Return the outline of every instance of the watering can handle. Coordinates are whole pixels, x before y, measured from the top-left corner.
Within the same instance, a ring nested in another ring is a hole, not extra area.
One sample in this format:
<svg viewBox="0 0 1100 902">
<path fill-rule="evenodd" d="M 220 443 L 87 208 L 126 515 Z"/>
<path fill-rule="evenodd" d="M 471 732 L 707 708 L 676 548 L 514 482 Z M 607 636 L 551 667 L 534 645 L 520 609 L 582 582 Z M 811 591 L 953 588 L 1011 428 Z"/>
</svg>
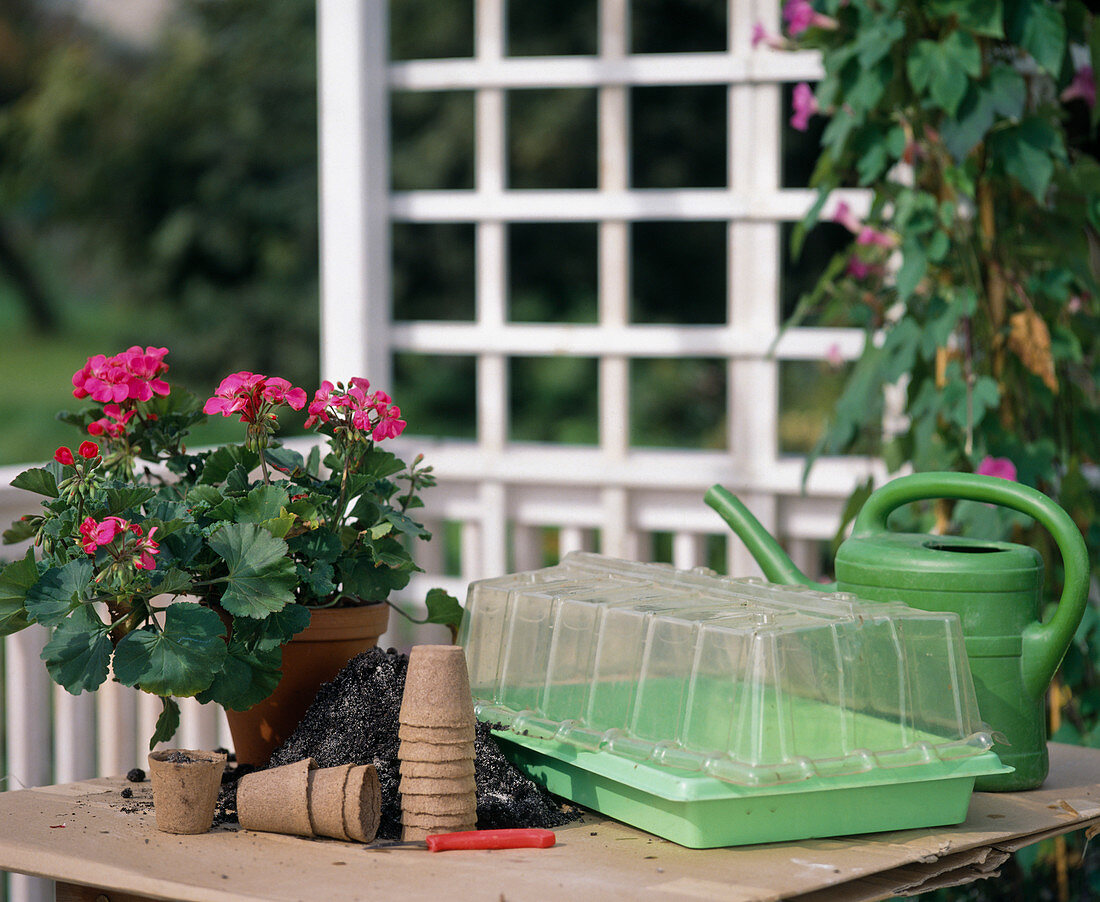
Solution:
<svg viewBox="0 0 1100 902">
<path fill-rule="evenodd" d="M 993 503 L 1031 516 L 1049 531 L 1055 540 L 1063 560 L 1065 575 L 1063 591 L 1055 612 L 1046 623 L 1033 623 L 1025 630 L 1022 666 L 1025 686 L 1035 694 L 1041 693 L 1055 673 L 1083 615 L 1088 596 L 1089 574 L 1088 552 L 1080 531 L 1066 512 L 1045 495 L 1034 488 L 1001 478 L 976 474 L 951 472 L 927 472 L 901 477 L 886 484 L 872 494 L 859 513 L 853 526 L 852 537 L 875 535 L 887 531 L 886 521 L 890 513 L 899 507 L 914 501 L 945 498 Z"/>
</svg>

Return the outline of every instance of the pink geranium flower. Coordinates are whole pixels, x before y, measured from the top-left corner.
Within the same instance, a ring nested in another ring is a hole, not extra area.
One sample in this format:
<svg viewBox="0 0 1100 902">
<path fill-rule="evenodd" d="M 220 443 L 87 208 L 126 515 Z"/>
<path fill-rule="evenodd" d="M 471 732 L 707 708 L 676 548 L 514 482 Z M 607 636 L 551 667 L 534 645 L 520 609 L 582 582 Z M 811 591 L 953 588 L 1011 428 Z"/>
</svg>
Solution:
<svg viewBox="0 0 1100 902">
<path fill-rule="evenodd" d="M 54 460 L 55 460 L 63 465 L 73 465 L 75 461 L 72 451 L 68 447 L 62 446 L 56 449 L 54 456 Z"/>
<path fill-rule="evenodd" d="M 109 516 L 98 522 L 93 517 L 88 517 L 80 524 L 81 546 L 87 554 L 94 555 L 101 547 L 108 547 L 108 552 L 118 562 L 131 565 L 136 569 L 152 570 L 156 567 L 154 557 L 159 551 L 159 544 L 153 539 L 159 527 L 153 527 L 146 536 L 141 526 L 127 521 L 117 516 Z M 116 545 L 111 545 L 120 537 L 124 540 Z"/>
<path fill-rule="evenodd" d="M 170 391 L 170 385 L 158 376 L 169 368 L 164 359 L 169 349 L 149 347 L 144 349 L 134 346 L 119 354 L 111 357 L 100 354 L 89 357 L 85 365 L 72 376 L 75 398 L 89 397 L 100 403 L 119 403 L 127 401 L 150 401 L 155 395 L 166 396 Z"/>
<path fill-rule="evenodd" d="M 103 409 L 105 416 L 89 423 L 87 430 L 90 435 L 97 436 L 107 435 L 112 438 L 117 438 L 125 433 L 127 424 L 137 414 L 135 409 L 124 410 L 117 404 L 105 404 Z"/>
<path fill-rule="evenodd" d="M 790 125 L 798 131 L 807 131 L 809 119 L 819 111 L 819 107 L 813 91 L 808 84 L 803 82 L 796 85 L 793 91 L 792 101 L 793 113 L 790 119 Z"/>
<path fill-rule="evenodd" d="M 370 382 L 360 376 L 350 380 L 346 387 L 341 383 L 322 382 L 308 408 L 309 416 L 304 424 L 310 429 L 319 423 L 330 424 L 348 434 L 354 432 L 368 434 L 377 442 L 400 435 L 406 425 L 405 421 L 400 419 L 400 409 L 392 403 L 390 396 L 381 389 L 369 394 Z"/>
<path fill-rule="evenodd" d="M 1002 478 L 1013 481 L 1017 481 L 1017 469 L 1014 463 L 1010 459 L 987 456 L 980 462 L 977 472 L 982 475 L 993 476 Z"/>
<path fill-rule="evenodd" d="M 94 442 L 85 440 L 81 443 L 78 449 L 78 453 L 83 459 L 90 460 L 98 457 L 100 453 L 98 445 Z"/>
<path fill-rule="evenodd" d="M 277 418 L 272 408 L 285 405 L 299 411 L 306 405 L 307 396 L 303 389 L 294 387 L 285 379 L 242 371 L 225 377 L 216 390 L 214 395 L 205 402 L 203 410 L 208 414 L 221 413 L 224 417 L 240 413 L 240 422 L 253 425 L 271 421 Z"/>
<path fill-rule="evenodd" d="M 82 537 L 81 544 L 84 551 L 89 554 L 95 554 L 99 548 L 112 542 L 118 535 L 126 530 L 130 524 L 118 516 L 109 516 L 98 522 L 93 517 L 87 517 L 80 525 L 79 532 Z"/>
</svg>

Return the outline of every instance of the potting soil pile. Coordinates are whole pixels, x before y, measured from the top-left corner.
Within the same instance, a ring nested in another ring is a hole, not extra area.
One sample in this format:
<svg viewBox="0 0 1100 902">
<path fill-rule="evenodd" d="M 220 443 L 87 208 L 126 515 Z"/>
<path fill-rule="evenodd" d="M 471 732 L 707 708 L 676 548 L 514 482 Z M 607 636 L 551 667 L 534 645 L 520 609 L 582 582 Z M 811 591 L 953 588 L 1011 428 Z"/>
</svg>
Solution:
<svg viewBox="0 0 1100 902">
<path fill-rule="evenodd" d="M 382 800 L 379 838 L 400 839 L 401 810 L 399 793 L 398 720 L 408 660 L 407 655 L 375 648 L 354 657 L 333 681 L 324 685 L 292 736 L 274 752 L 267 767 L 283 766 L 312 756 L 320 767 L 373 763 L 378 771 Z M 502 754 L 486 724 L 479 723 L 476 730 L 475 759 L 478 829 L 513 827 L 556 827 L 573 820 L 578 814 L 564 810 L 547 792 L 520 773 Z"/>
</svg>

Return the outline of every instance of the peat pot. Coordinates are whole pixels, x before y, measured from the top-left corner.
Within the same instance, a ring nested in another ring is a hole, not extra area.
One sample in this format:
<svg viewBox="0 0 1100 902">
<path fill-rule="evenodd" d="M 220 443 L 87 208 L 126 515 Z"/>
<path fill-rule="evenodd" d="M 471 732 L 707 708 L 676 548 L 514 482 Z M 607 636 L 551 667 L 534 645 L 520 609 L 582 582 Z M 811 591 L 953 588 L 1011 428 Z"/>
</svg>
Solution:
<svg viewBox="0 0 1100 902">
<path fill-rule="evenodd" d="M 389 605 L 382 602 L 353 607 L 312 610 L 311 624 L 283 647 L 281 680 L 270 696 L 248 710 L 242 712 L 225 709 L 238 762 L 259 767 L 267 763 L 271 755 L 293 732 L 309 707 L 321 685 L 333 679 L 352 657 L 375 646 L 388 625 Z"/>
</svg>

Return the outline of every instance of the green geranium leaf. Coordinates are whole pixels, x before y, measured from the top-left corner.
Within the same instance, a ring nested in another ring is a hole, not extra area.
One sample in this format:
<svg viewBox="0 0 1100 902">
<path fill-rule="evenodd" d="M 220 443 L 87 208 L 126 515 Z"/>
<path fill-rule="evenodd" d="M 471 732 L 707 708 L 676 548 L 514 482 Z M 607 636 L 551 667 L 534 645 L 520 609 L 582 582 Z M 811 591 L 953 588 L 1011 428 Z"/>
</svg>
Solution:
<svg viewBox="0 0 1100 902">
<path fill-rule="evenodd" d="M 59 494 L 57 486 L 59 481 L 51 470 L 46 468 L 31 468 L 19 474 L 12 480 L 11 485 L 16 488 L 53 498 L 57 498 Z"/>
<path fill-rule="evenodd" d="M 423 538 L 430 538 L 430 533 L 420 524 L 398 511 L 391 509 L 387 509 L 384 514 L 385 520 L 393 525 L 401 532 L 412 537 Z"/>
<path fill-rule="evenodd" d="M 47 626 L 53 626 L 66 616 L 79 601 L 80 597 L 90 583 L 93 573 L 93 565 L 90 560 L 78 559 L 61 566 L 48 569 L 35 584 L 27 591 L 25 605 L 27 612 L 37 622 Z"/>
<path fill-rule="evenodd" d="M 226 655 L 225 628 L 219 616 L 213 611 L 197 603 L 178 602 L 166 608 L 164 628 L 159 633 L 145 628 L 134 630 L 120 641 L 115 652 L 114 665 L 115 673 L 120 682 L 162 696 L 172 695 L 186 697 L 195 695 L 210 686 Z"/>
<path fill-rule="evenodd" d="M 271 485 L 261 485 L 250 491 L 246 497 L 237 502 L 237 522 L 258 523 L 280 517 L 289 501 L 289 497 L 284 488 Z"/>
<path fill-rule="evenodd" d="M 282 652 L 279 647 L 258 651 L 249 651 L 237 641 L 230 641 L 225 659 L 210 686 L 196 697 L 200 703 L 214 702 L 234 711 L 245 711 L 269 696 L 282 678 L 281 661 Z"/>
<path fill-rule="evenodd" d="M 214 508 L 223 503 L 226 499 L 219 489 L 212 485 L 198 485 L 191 489 L 187 494 L 187 500 L 193 507 Z"/>
<path fill-rule="evenodd" d="M 192 576 L 179 568 L 171 567 L 157 574 L 157 578 L 152 586 L 158 594 L 173 595 L 179 595 L 189 593 L 193 587 Z"/>
<path fill-rule="evenodd" d="M 283 447 L 271 447 L 264 450 L 264 456 L 268 463 L 281 472 L 294 478 L 305 472 L 305 462 L 301 454 L 291 449 Z"/>
<path fill-rule="evenodd" d="M 289 503 L 289 496 L 284 488 L 263 484 L 250 491 L 246 497 L 237 501 L 232 512 L 226 519 L 231 519 L 235 522 L 254 523 L 261 526 L 276 537 L 283 538 L 295 524 L 295 517 L 287 512 L 286 508 Z"/>
<path fill-rule="evenodd" d="M 384 478 L 399 472 L 405 469 L 405 463 L 390 452 L 380 450 L 375 446 L 365 457 L 362 465 L 359 469 L 359 474 L 369 482 Z"/>
<path fill-rule="evenodd" d="M 344 595 L 365 600 L 378 600 L 387 598 L 392 591 L 403 588 L 407 585 L 411 577 L 411 570 L 397 570 L 382 566 L 378 566 L 372 561 L 361 557 L 340 567 L 340 575 Z"/>
<path fill-rule="evenodd" d="M 0 571 L 0 637 L 20 631 L 31 622 L 25 606 L 27 592 L 39 579 L 38 567 L 34 557 L 34 549 L 28 549 L 25 557 L 9 564 Z"/>
<path fill-rule="evenodd" d="M 1038 65 L 1054 76 L 1059 75 L 1066 46 L 1066 26 L 1063 14 L 1046 0 L 1008 0 L 1005 4 L 1005 18 L 1006 30 L 1009 40 L 1022 46 L 1035 60 Z"/>
<path fill-rule="evenodd" d="M 222 606 L 232 615 L 262 618 L 292 602 L 296 576 L 295 564 L 289 556 L 286 542 L 256 524 L 229 524 L 210 537 L 209 546 L 223 558 L 228 569 L 227 586 L 221 601 Z"/>
<path fill-rule="evenodd" d="M 13 522 L 9 528 L 3 531 L 2 540 L 4 544 L 13 544 L 31 539 L 37 534 L 41 518 L 28 515 Z"/>
<path fill-rule="evenodd" d="M 226 445 L 212 452 L 207 459 L 198 483 L 205 485 L 214 485 L 226 481 L 232 472 L 239 466 L 247 473 L 259 465 L 259 456 L 254 452 L 247 449 L 242 445 Z"/>
<path fill-rule="evenodd" d="M 344 549 L 338 536 L 328 530 L 314 529 L 287 540 L 288 545 L 295 555 L 304 557 L 312 561 L 320 561 L 335 562 Z"/>
<path fill-rule="evenodd" d="M 173 737 L 180 724 L 180 708 L 174 699 L 166 697 L 162 699 L 163 703 L 162 711 L 157 720 L 149 745 L 150 752 L 159 742 L 166 742 Z"/>
<path fill-rule="evenodd" d="M 53 680 L 75 696 L 84 691 L 94 691 L 106 680 L 113 646 L 109 634 L 109 626 L 101 621 L 91 605 L 81 605 L 68 617 L 60 622 L 41 652 L 41 656 Z"/>
<path fill-rule="evenodd" d="M 276 648 L 284 644 L 308 626 L 311 620 L 311 610 L 303 604 L 291 604 L 261 620 L 250 618 L 240 618 L 234 622 L 233 633 L 234 640 L 239 641 L 248 649 L 261 651 Z"/>
<path fill-rule="evenodd" d="M 451 625 L 457 629 L 461 622 L 464 611 L 457 598 L 451 595 L 441 588 L 433 588 L 426 594 L 427 623 Z"/>
<path fill-rule="evenodd" d="M 457 599 L 441 588 L 434 588 L 428 591 L 426 598 L 427 617 L 425 622 L 446 625 L 450 631 L 452 643 L 456 643 L 464 612 Z"/>
<path fill-rule="evenodd" d="M 105 490 L 103 495 L 108 515 L 118 515 L 126 511 L 137 507 L 155 496 L 155 492 L 151 487 L 143 486 L 130 486 L 126 487 L 110 487 Z"/>
<path fill-rule="evenodd" d="M 335 571 L 332 563 L 325 561 L 314 561 L 307 565 L 301 562 L 296 562 L 296 569 L 301 582 L 316 597 L 322 599 L 336 591 L 336 586 L 334 581 Z"/>
</svg>

